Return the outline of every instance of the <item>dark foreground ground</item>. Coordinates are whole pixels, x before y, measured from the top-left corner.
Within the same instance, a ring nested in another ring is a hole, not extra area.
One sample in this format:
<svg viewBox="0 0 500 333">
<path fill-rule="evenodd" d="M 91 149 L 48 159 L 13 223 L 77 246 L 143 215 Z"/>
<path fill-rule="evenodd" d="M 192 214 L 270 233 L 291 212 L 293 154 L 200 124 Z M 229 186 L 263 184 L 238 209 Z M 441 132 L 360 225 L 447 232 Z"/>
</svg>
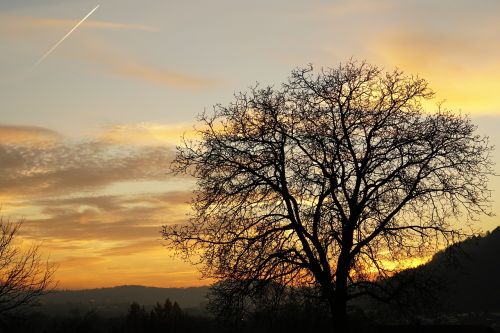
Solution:
<svg viewBox="0 0 500 333">
<path fill-rule="evenodd" d="M 330 332 L 330 322 L 325 313 L 303 311 L 292 308 L 287 311 L 282 310 L 278 313 L 259 311 L 239 317 L 230 316 L 217 318 L 197 309 L 181 309 L 176 302 L 172 303 L 168 300 L 163 304 L 147 307 L 134 303 L 129 306 L 125 314 L 108 316 L 102 314 L 97 310 L 93 309 L 86 311 L 77 308 L 71 309 L 64 313 L 53 314 L 36 311 L 3 321 L 0 332 L 11 333 L 29 332 L 38 333 L 89 333 L 93 332 L 100 333 L 196 333 L 200 332 L 209 333 L 244 333 L 257 332 L 261 333 L 282 332 L 292 333 L 297 332 Z M 387 313 L 375 315 L 365 315 L 358 310 L 351 313 L 351 333 L 425 333 L 429 332 L 444 333 L 500 333 L 500 314 L 451 314 L 439 318 L 440 322 L 435 318 L 412 318 L 413 322 L 401 317 L 390 317 Z"/>
</svg>

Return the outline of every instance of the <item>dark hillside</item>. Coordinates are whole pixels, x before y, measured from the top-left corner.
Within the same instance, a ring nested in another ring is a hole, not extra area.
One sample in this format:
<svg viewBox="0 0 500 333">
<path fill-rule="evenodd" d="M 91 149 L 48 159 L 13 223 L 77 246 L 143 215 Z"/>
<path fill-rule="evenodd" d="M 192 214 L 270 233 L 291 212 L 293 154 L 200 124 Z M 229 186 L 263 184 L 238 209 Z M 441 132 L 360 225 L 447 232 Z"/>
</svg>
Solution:
<svg viewBox="0 0 500 333">
<path fill-rule="evenodd" d="M 383 324 L 396 325 L 403 323 L 420 326 L 426 329 L 432 324 L 439 325 L 446 325 L 452 330 L 452 325 L 459 325 L 463 331 L 477 325 L 494 328 L 495 332 L 500 332 L 500 226 L 494 230 L 478 237 L 472 237 L 435 254 L 431 261 L 419 267 L 401 272 L 390 279 L 387 283 L 391 290 L 401 290 L 392 297 L 392 304 L 385 306 L 378 303 L 367 302 L 372 306 L 361 303 L 361 307 L 366 309 L 371 307 L 376 315 L 375 320 Z M 395 325 L 394 329 L 402 329 Z M 402 286 L 407 288 L 397 288 Z"/>
<path fill-rule="evenodd" d="M 442 287 L 437 293 L 438 298 L 450 311 L 459 312 L 485 312 L 500 312 L 500 226 L 493 231 L 481 237 L 474 237 L 436 254 L 428 264 L 418 269 L 426 274 L 430 274 L 441 281 Z"/>
</svg>

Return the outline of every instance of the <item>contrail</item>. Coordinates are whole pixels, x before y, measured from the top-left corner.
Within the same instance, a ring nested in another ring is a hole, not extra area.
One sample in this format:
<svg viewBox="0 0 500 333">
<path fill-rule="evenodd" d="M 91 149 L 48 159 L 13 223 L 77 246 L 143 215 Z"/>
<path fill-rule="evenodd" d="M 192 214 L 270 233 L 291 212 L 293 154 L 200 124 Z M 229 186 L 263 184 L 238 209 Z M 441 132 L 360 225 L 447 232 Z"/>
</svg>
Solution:
<svg viewBox="0 0 500 333">
<path fill-rule="evenodd" d="M 76 29 L 91 15 L 97 10 L 100 5 L 98 5 L 93 9 L 80 21 L 63 37 L 53 46 L 32 66 L 32 69 L 36 68 L 36 67 L 48 57 L 65 39 Z"/>
</svg>

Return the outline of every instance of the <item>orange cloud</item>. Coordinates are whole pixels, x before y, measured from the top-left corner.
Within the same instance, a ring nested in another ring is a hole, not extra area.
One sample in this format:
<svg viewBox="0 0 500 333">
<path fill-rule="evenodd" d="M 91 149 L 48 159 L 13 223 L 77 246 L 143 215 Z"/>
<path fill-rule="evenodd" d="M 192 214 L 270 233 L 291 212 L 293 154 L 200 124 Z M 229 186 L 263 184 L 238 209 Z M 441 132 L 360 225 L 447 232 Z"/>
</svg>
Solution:
<svg viewBox="0 0 500 333">
<path fill-rule="evenodd" d="M 133 195 L 66 197 L 58 197 L 47 199 L 30 200 L 33 207 L 38 207 L 39 213 L 26 218 L 24 230 L 27 234 L 49 239 L 83 240 L 120 241 L 131 242 L 146 239 L 150 240 L 159 239 L 159 232 L 162 224 L 168 224 L 183 223 L 186 219 L 186 214 L 189 210 L 188 202 L 191 198 L 191 191 L 176 191 L 161 193 L 141 193 Z M 122 248 L 122 252 L 126 249 Z"/>
<path fill-rule="evenodd" d="M 160 246 L 159 242 L 155 241 L 151 239 L 140 241 L 136 241 L 128 242 L 127 244 L 114 246 L 101 251 L 101 255 L 108 257 L 123 256 L 127 256 L 138 253 L 153 249 L 158 249 Z"/>
<path fill-rule="evenodd" d="M 143 64 L 134 63 L 132 62 L 118 61 L 116 62 L 107 63 L 107 64 L 111 73 L 125 77 L 134 78 L 156 84 L 186 88 L 197 89 L 202 89 L 211 87 L 216 82 L 212 80 L 201 78 L 173 71 L 150 67 Z"/>
<path fill-rule="evenodd" d="M 208 282 L 199 280 L 199 273 L 188 264 L 172 259 L 168 250 L 162 244 L 159 233 L 161 224 L 181 223 L 185 221 L 191 194 L 188 190 L 162 193 L 141 193 L 133 195 L 96 196 L 39 198 L 30 200 L 31 205 L 38 208 L 39 213 L 25 218 L 23 232 L 23 238 L 31 240 L 43 240 L 44 250 L 59 267 L 56 276 L 60 288 L 87 288 L 109 286 L 124 284 L 141 284 L 155 286 L 173 286 L 202 285 Z"/>
<path fill-rule="evenodd" d="M 5 145 L 36 146 L 50 144 L 54 144 L 62 138 L 58 133 L 49 129 L 44 128 L 35 126 L 18 126 L 0 125 L 0 144 Z"/>
</svg>

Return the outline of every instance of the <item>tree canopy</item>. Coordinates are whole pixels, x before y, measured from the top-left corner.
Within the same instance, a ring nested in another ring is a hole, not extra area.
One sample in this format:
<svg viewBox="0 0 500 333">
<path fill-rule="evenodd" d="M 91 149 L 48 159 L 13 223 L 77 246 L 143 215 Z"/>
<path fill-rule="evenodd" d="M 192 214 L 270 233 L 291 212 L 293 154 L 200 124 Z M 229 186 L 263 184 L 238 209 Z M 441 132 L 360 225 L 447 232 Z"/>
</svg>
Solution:
<svg viewBox="0 0 500 333">
<path fill-rule="evenodd" d="M 219 280 L 250 281 L 273 281 L 285 284 L 310 284 L 318 287 L 331 306 L 332 314 L 340 330 L 345 328 L 346 301 L 369 291 L 376 276 L 388 275 L 388 262 L 398 262 L 437 248 L 445 242 L 452 242 L 465 233 L 466 222 L 489 211 L 488 177 L 492 174 L 491 148 L 486 138 L 475 133 L 476 127 L 469 118 L 438 107 L 434 112 L 425 112 L 421 102 L 434 96 L 424 79 L 397 71 L 387 72 L 363 62 L 350 61 L 337 67 L 314 72 L 312 66 L 294 70 L 287 82 L 280 87 L 256 87 L 237 95 L 229 105 L 216 105 L 212 112 L 199 115 L 198 137 L 178 147 L 173 167 L 175 172 L 189 174 L 198 181 L 192 202 L 194 212 L 188 224 L 162 227 L 163 238 L 185 258 L 197 258 L 204 275 Z"/>
</svg>

